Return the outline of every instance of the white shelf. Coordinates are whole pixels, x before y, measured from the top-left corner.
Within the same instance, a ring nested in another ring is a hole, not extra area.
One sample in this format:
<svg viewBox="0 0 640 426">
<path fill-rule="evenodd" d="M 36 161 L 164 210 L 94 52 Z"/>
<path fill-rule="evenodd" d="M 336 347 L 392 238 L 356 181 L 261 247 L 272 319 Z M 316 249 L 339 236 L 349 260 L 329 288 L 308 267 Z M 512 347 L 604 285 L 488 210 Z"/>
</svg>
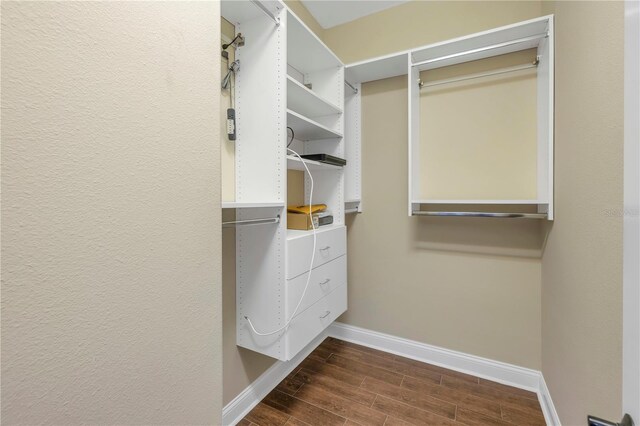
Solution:
<svg viewBox="0 0 640 426">
<path fill-rule="evenodd" d="M 284 207 L 284 202 L 222 202 L 222 209 L 229 209 L 250 208 L 254 208 L 275 207 Z"/>
<path fill-rule="evenodd" d="M 306 164 L 310 171 L 319 170 L 319 171 L 326 170 L 340 170 L 344 167 L 311 160 L 303 159 L 303 161 L 296 157 L 288 154 L 287 159 L 287 168 L 290 170 L 294 170 L 305 171 L 305 166 L 304 168 L 303 162 Z"/>
<path fill-rule="evenodd" d="M 319 116 L 323 116 L 342 113 L 342 110 L 337 106 L 321 97 L 290 76 L 287 76 L 287 107 L 292 110 L 309 117 Z"/>
<path fill-rule="evenodd" d="M 264 17 L 264 19 L 269 19 L 261 9 L 250 1 L 227 0 L 221 2 L 221 16 L 233 24 L 243 23 L 259 17 Z M 277 15 L 279 10 L 283 8 L 281 2 L 277 0 L 261 0 L 261 2 L 269 11 L 275 15 Z"/>
<path fill-rule="evenodd" d="M 298 17 L 288 9 L 287 48 L 287 63 L 303 74 L 315 71 L 344 66 L 338 58 Z"/>
<path fill-rule="evenodd" d="M 289 109 L 287 109 L 287 125 L 291 127 L 294 130 L 296 139 L 304 141 L 338 138 L 343 138 L 342 134 L 334 131 L 300 114 Z"/>
<path fill-rule="evenodd" d="M 416 204 L 458 204 L 481 205 L 532 205 L 547 204 L 548 202 L 544 200 L 446 200 L 426 199 L 424 200 L 412 200 L 411 203 Z"/>
<path fill-rule="evenodd" d="M 313 235 L 313 231 L 311 230 L 306 231 L 300 230 L 287 229 L 287 240 L 291 240 L 294 239 L 307 237 Z M 334 224 L 327 225 L 321 226 L 316 229 L 316 235 L 330 230 L 334 230 L 345 226 L 344 224 Z"/>
<path fill-rule="evenodd" d="M 537 47 L 542 39 L 546 36 L 549 26 L 549 17 L 539 17 L 531 20 L 486 31 L 442 42 L 436 43 L 412 50 L 411 54 L 413 64 L 434 60 L 438 58 L 444 59 L 420 66 L 421 71 L 467 62 Z M 482 50 L 490 46 L 493 48 L 486 50 Z M 518 40 L 522 42 L 509 44 Z M 504 47 L 497 47 L 502 43 Z"/>
<path fill-rule="evenodd" d="M 361 83 L 383 79 L 407 74 L 408 64 L 408 51 L 391 54 L 347 65 L 345 68 L 345 80 L 352 84 Z"/>
</svg>

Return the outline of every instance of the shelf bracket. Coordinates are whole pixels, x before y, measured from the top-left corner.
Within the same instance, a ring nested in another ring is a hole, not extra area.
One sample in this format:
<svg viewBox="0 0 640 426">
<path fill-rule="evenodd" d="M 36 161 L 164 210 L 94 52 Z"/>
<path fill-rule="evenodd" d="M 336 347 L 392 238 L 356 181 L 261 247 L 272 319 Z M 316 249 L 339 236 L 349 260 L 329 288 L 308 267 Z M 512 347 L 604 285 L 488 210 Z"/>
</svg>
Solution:
<svg viewBox="0 0 640 426">
<path fill-rule="evenodd" d="M 346 80 L 344 80 L 345 85 L 346 85 L 353 90 L 353 91 L 356 95 L 358 93 L 358 89 Z"/>
<path fill-rule="evenodd" d="M 263 5 L 261 1 L 257 0 L 251 0 L 251 2 L 264 12 L 267 16 L 271 18 L 278 27 L 280 24 L 280 18 L 274 14 L 264 5 Z"/>
</svg>

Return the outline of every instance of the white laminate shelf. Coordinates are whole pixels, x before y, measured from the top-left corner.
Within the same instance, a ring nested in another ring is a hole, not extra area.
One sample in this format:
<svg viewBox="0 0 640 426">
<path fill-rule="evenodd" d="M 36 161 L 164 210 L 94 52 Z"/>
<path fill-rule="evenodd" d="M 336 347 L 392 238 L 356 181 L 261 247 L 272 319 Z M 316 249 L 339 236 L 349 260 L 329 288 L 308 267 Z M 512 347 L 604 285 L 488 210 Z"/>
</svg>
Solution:
<svg viewBox="0 0 640 426">
<path fill-rule="evenodd" d="M 287 76 L 287 105 L 289 109 L 297 112 L 304 116 L 310 117 L 319 116 L 323 116 L 342 113 L 342 109 L 330 102 L 324 99 L 314 92 L 306 87 L 291 76 Z"/>
<path fill-rule="evenodd" d="M 296 112 L 289 109 L 287 109 L 287 125 L 293 129 L 296 139 L 304 141 L 341 138 L 344 136 L 340 133 L 332 130 L 327 127 Z"/>
<path fill-rule="evenodd" d="M 222 209 L 229 209 L 252 208 L 277 207 L 284 207 L 284 202 L 222 202 Z"/>
<path fill-rule="evenodd" d="M 287 155 L 287 168 L 290 170 L 294 170 L 305 171 L 304 163 L 306 164 L 310 171 L 334 170 L 338 170 L 343 169 L 343 167 L 311 160 L 304 159 L 301 161 L 298 157 L 291 155 Z"/>
<path fill-rule="evenodd" d="M 350 64 L 345 67 L 345 80 L 352 84 L 359 83 L 363 83 L 407 74 L 408 70 L 407 66 L 409 51 L 404 51 L 396 53 Z"/>
<path fill-rule="evenodd" d="M 311 236 L 313 235 L 313 230 L 306 230 L 308 231 L 301 230 L 287 229 L 287 240 L 289 240 Z M 346 226 L 343 224 L 337 224 L 333 224 L 321 226 L 316 229 L 316 235 L 319 235 L 321 233 L 337 229 Z"/>
</svg>

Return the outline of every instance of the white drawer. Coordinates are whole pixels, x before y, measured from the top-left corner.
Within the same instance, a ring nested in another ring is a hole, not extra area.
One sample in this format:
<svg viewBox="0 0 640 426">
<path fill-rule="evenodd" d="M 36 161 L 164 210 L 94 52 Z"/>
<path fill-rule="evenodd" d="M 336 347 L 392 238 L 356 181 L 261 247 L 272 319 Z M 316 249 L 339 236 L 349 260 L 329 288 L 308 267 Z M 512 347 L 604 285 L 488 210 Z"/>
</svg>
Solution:
<svg viewBox="0 0 640 426">
<path fill-rule="evenodd" d="M 318 232 L 317 237 L 316 250 L 313 268 L 324 264 L 345 254 L 346 254 L 346 226 L 338 227 Z M 313 236 L 311 234 L 292 239 L 287 241 L 287 279 L 292 279 L 309 270 L 309 266 L 311 254 L 313 247 Z"/>
<path fill-rule="evenodd" d="M 295 317 L 288 329 L 286 334 L 287 344 L 287 352 L 286 359 L 289 360 L 295 356 L 301 350 L 314 339 L 340 315 L 346 311 L 347 307 L 347 285 L 341 285 L 333 291 L 310 307 L 299 315 Z"/>
<path fill-rule="evenodd" d="M 301 314 L 307 308 L 340 286 L 347 283 L 347 256 L 343 255 L 316 268 L 311 271 L 311 275 L 306 293 L 296 314 L 297 315 Z M 308 273 L 306 272 L 297 277 L 286 282 L 287 302 L 287 313 L 286 318 L 290 318 L 301 298 L 307 282 Z"/>
</svg>

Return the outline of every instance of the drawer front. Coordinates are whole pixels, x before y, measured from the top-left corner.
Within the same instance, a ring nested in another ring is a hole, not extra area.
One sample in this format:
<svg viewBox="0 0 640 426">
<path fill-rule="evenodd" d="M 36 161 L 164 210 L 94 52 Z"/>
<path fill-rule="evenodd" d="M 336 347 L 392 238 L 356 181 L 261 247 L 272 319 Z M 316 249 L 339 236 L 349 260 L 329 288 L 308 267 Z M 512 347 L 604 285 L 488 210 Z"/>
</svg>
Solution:
<svg viewBox="0 0 640 426">
<path fill-rule="evenodd" d="M 347 285 L 341 285 L 333 291 L 310 307 L 299 315 L 294 318 L 285 336 L 287 343 L 287 352 L 286 359 L 290 360 L 314 339 L 340 315 L 346 311 L 347 307 Z"/>
<path fill-rule="evenodd" d="M 346 227 L 342 226 L 331 230 L 319 232 L 317 236 L 316 250 L 313 268 L 324 264 L 345 254 L 346 254 Z M 292 239 L 287 241 L 287 279 L 292 279 L 309 270 L 309 266 L 313 244 L 313 236 L 309 235 L 304 237 Z"/>
<path fill-rule="evenodd" d="M 316 302 L 327 295 L 340 286 L 346 284 L 347 278 L 347 256 L 343 255 L 331 261 L 312 270 L 308 287 L 300 306 L 295 315 L 300 315 L 303 311 Z M 301 298 L 307 283 L 308 272 L 286 282 L 287 302 L 287 313 L 286 318 L 290 318 Z"/>
</svg>

